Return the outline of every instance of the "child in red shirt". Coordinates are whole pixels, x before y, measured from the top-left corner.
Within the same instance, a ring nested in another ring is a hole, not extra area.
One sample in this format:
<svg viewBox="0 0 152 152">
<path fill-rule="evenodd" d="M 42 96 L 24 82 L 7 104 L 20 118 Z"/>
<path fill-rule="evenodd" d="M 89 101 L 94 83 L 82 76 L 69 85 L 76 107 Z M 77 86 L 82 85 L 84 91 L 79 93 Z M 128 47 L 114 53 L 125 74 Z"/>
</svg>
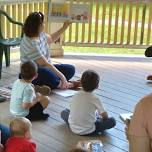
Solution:
<svg viewBox="0 0 152 152">
<path fill-rule="evenodd" d="M 5 145 L 5 152 L 36 152 L 36 144 L 30 141 L 31 137 L 32 139 L 31 130 L 32 125 L 31 123 L 28 119 L 21 117 L 22 118 L 17 118 L 12 121 L 11 121 L 10 125 L 11 135 L 12 135 L 7 141 Z"/>
</svg>

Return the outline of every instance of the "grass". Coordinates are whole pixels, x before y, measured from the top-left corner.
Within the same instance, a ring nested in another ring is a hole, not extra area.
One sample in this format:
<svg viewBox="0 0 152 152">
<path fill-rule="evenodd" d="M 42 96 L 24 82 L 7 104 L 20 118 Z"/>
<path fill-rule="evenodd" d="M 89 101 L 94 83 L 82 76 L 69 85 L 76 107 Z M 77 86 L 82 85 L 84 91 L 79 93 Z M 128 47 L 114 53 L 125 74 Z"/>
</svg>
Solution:
<svg viewBox="0 0 152 152">
<path fill-rule="evenodd" d="M 103 54 L 107 54 L 120 55 L 118 54 L 123 55 L 144 55 L 145 50 L 143 49 L 135 49 L 119 48 L 107 48 L 91 47 L 75 47 L 63 46 L 65 54 L 66 53 L 90 53 Z M 11 51 L 11 60 L 15 60 L 20 58 L 20 54 L 18 49 L 17 51 L 15 50 L 13 51 Z"/>
<path fill-rule="evenodd" d="M 144 55 L 145 49 L 135 49 L 119 48 L 107 48 L 91 47 L 75 47 L 65 46 L 63 47 L 65 52 L 66 53 L 70 53 L 68 52 L 77 53 L 90 53 L 105 54 L 114 54 L 129 55 Z"/>
<path fill-rule="evenodd" d="M 137 49 L 117 48 L 111 48 L 91 47 L 79 47 L 65 46 L 63 47 L 65 52 L 82 53 L 89 53 L 108 54 L 114 54 L 133 55 L 144 55 L 145 49 Z M 80 22 L 79 26 L 78 33 L 76 33 L 76 24 L 72 24 L 72 30 L 71 41 L 74 42 L 75 40 L 75 35 L 78 34 L 78 41 L 81 41 L 82 37 L 82 34 L 84 34 L 85 40 L 83 41 L 87 42 L 88 40 L 88 33 L 89 31 L 88 24 L 85 24 L 85 33 L 82 33 L 82 25 Z M 133 3 L 132 6 L 132 20 L 133 22 L 130 34 L 130 43 L 132 44 L 134 41 L 134 29 L 136 14 L 136 9 L 137 3 Z M 117 41 L 120 42 L 121 36 L 121 25 L 123 8 L 123 3 L 120 3 L 119 16 L 119 21 L 120 23 L 118 25 Z M 140 3 L 139 6 L 139 10 L 138 23 L 141 23 L 142 21 L 142 14 L 144 6 L 145 5 Z M 108 36 L 108 22 L 105 23 L 104 36 L 104 42 L 107 42 Z M 92 22 L 91 37 L 91 41 L 94 41 L 95 31 L 95 27 L 96 21 Z M 97 40 L 100 44 L 101 36 L 101 31 L 102 23 L 100 22 L 98 22 L 98 28 L 97 33 L 98 31 L 98 36 Z M 113 43 L 114 41 L 114 36 L 115 26 L 113 23 L 111 26 L 111 32 L 110 43 Z M 138 44 L 140 43 L 141 33 L 141 28 L 142 27 L 138 26 L 137 33 L 137 40 L 136 44 Z M 128 31 L 128 24 L 125 24 L 124 37 L 124 43 L 128 42 L 127 41 Z M 146 8 L 145 23 L 148 24 L 149 14 L 149 7 L 151 7 L 147 5 Z M 126 16 L 125 21 L 128 22 L 129 18 L 129 2 L 126 6 Z M 145 44 L 146 43 L 148 31 L 148 27 L 145 27 L 143 43 Z M 107 21 L 109 18 L 109 3 L 107 3 L 106 8 L 105 16 Z M 112 19 L 115 19 L 116 15 L 116 3 L 114 3 L 113 8 Z M 92 14 L 94 21 L 96 17 L 96 5 L 94 4 L 93 6 L 93 10 Z M 101 21 L 102 13 L 102 8 L 103 10 L 101 3 L 99 7 L 99 18 Z M 69 39 L 69 32 L 68 30 L 66 31 L 65 40 L 68 41 Z M 151 35 L 152 37 L 152 32 Z"/>
</svg>

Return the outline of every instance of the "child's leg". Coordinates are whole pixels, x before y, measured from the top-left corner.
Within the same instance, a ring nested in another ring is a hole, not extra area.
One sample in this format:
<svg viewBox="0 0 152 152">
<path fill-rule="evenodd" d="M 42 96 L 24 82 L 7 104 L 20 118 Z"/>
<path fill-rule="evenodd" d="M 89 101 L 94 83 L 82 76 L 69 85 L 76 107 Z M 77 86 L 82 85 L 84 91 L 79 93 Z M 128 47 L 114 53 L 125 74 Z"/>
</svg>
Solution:
<svg viewBox="0 0 152 152">
<path fill-rule="evenodd" d="M 39 101 L 43 108 L 44 109 L 48 107 L 49 103 L 49 97 L 47 96 L 42 95 L 39 97 Z"/>
<path fill-rule="evenodd" d="M 25 117 L 28 118 L 30 120 L 44 120 L 48 118 L 49 116 L 49 114 L 45 114 L 44 115 L 43 110 L 48 107 L 49 101 L 49 97 L 42 95 L 39 93 L 37 93 L 37 97 L 36 97 L 39 102 L 34 105 L 34 106 L 30 108 L 29 113 L 29 115 Z"/>
<path fill-rule="evenodd" d="M 83 135 L 84 136 L 95 136 L 101 134 L 104 130 L 112 128 L 116 125 L 116 122 L 114 118 L 112 117 L 107 119 L 97 118 L 97 119 L 95 123 L 95 131 L 94 131 L 91 133 Z"/>
<path fill-rule="evenodd" d="M 44 109 L 41 103 L 39 101 L 38 103 L 34 105 L 34 106 L 29 109 L 29 115 L 28 115 L 25 117 L 32 121 L 33 120 L 46 120 L 49 116 L 49 114 L 44 114 L 43 111 Z"/>
<path fill-rule="evenodd" d="M 62 111 L 61 114 L 61 118 L 68 124 L 69 124 L 68 121 L 69 116 L 70 112 L 70 110 L 68 109 L 66 109 Z"/>
<path fill-rule="evenodd" d="M 113 128 L 116 124 L 116 120 L 112 117 L 107 119 L 98 118 L 95 123 L 96 128 L 95 133 L 96 131 L 96 134 L 100 133 L 107 129 Z"/>
<path fill-rule="evenodd" d="M 29 115 L 25 117 L 28 118 L 30 120 L 37 119 L 35 118 L 41 117 L 39 116 L 43 114 L 43 109 L 42 105 L 38 102 L 38 103 L 34 105 L 34 106 L 29 109 Z"/>
</svg>

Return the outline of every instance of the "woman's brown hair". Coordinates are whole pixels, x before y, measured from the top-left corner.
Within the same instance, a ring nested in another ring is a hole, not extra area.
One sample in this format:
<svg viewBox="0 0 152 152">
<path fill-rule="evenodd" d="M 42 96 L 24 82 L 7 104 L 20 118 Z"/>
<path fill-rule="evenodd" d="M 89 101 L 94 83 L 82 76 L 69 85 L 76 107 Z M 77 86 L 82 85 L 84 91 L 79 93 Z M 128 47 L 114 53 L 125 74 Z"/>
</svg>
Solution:
<svg viewBox="0 0 152 152">
<path fill-rule="evenodd" d="M 40 12 L 32 12 L 34 13 L 30 13 L 28 17 L 26 18 L 23 28 L 23 32 L 24 32 L 26 36 L 31 37 L 35 37 L 39 36 L 39 33 L 40 27 L 43 23 L 44 19 L 44 15 Z"/>
</svg>

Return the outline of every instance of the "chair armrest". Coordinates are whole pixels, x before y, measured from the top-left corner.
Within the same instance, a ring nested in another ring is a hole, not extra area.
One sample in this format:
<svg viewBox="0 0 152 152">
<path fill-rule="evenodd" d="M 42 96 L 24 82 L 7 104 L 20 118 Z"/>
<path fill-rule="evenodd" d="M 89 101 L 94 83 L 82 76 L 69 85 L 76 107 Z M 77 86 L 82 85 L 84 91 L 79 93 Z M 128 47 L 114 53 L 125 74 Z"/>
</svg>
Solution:
<svg viewBox="0 0 152 152">
<path fill-rule="evenodd" d="M 8 19 L 11 23 L 19 25 L 19 26 L 23 27 L 23 23 L 15 21 L 14 20 L 10 18 L 11 20 Z M 23 30 L 22 28 L 21 37 L 22 39 L 24 32 L 23 34 Z"/>
<path fill-rule="evenodd" d="M 1 10 L 0 11 L 0 16 L 1 14 L 5 16 L 6 16 L 6 17 L 11 23 L 16 24 L 22 27 L 23 27 L 23 23 L 19 22 L 18 22 L 14 20 L 5 12 Z M 23 32 L 22 31 L 21 38 L 23 36 Z"/>
<path fill-rule="evenodd" d="M 23 27 L 23 23 L 15 21 L 11 18 L 9 17 L 8 19 L 11 23 L 16 24 L 22 27 Z M 24 32 L 23 34 L 23 30 L 22 28 L 21 37 L 22 39 Z"/>
</svg>

